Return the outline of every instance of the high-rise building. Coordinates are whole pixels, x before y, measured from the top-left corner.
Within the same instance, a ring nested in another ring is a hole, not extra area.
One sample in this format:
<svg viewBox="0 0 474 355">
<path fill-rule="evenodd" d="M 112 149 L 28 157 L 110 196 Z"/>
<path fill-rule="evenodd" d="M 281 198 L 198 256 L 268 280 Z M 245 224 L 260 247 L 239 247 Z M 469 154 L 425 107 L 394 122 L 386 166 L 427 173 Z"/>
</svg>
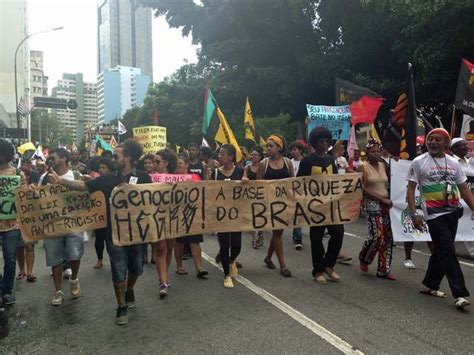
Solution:
<svg viewBox="0 0 474 355">
<path fill-rule="evenodd" d="M 77 101 L 77 109 L 73 110 L 67 109 L 55 109 L 53 112 L 63 132 L 71 136 L 76 143 L 81 143 L 88 127 L 97 125 L 97 92 L 95 83 L 84 83 L 82 73 L 72 74 L 65 73 L 59 81 L 57 87 L 53 88 L 51 96 L 66 99 L 73 99 Z"/>
<path fill-rule="evenodd" d="M 143 74 L 153 77 L 152 68 L 152 12 L 151 8 L 138 6 L 136 0 L 105 0 L 98 6 L 98 74 L 102 73 L 104 70 L 114 68 L 117 66 L 126 66 L 140 68 Z"/>
<path fill-rule="evenodd" d="M 46 97 L 48 94 L 48 77 L 44 75 L 43 66 L 43 52 L 39 51 L 31 50 L 30 53 L 30 98 L 32 103 L 35 97 Z"/>
<path fill-rule="evenodd" d="M 116 68 L 104 70 L 98 77 L 97 84 L 98 123 L 107 123 L 114 119 L 118 119 L 122 118 L 126 111 L 134 107 L 142 105 L 146 95 L 149 86 L 151 82 L 151 76 L 141 74 L 141 69 L 137 68 L 122 66 L 117 66 Z"/>
<path fill-rule="evenodd" d="M 28 33 L 27 4 L 27 0 L 17 0 L 13 1 L 0 1 L 0 126 L 5 127 L 17 127 L 16 117 L 15 86 L 14 59 L 16 48 Z M 28 103 L 29 69 L 29 55 L 28 40 L 19 47 L 17 55 L 17 69 L 18 99 L 22 98 Z M 26 121 L 22 121 L 23 127 Z"/>
</svg>

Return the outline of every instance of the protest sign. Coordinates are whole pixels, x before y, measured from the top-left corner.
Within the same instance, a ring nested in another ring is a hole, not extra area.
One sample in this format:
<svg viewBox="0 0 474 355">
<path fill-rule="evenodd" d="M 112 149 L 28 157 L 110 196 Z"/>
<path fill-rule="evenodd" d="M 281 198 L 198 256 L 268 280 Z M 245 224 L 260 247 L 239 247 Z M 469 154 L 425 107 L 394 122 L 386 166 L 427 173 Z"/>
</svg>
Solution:
<svg viewBox="0 0 474 355">
<path fill-rule="evenodd" d="M 405 160 L 401 160 L 397 161 L 391 160 L 391 180 L 390 197 L 393 203 L 390 214 L 392 230 L 395 242 L 412 242 L 431 241 L 427 224 L 422 232 L 414 228 L 408 212 L 406 197 L 407 177 L 411 161 Z M 464 215 L 459 221 L 456 237 L 456 241 L 474 241 L 474 222 L 471 218 L 471 211 L 462 200 L 464 211 Z M 421 198 L 418 189 L 416 191 L 416 198 L 417 214 L 423 215 L 421 207 Z"/>
<path fill-rule="evenodd" d="M 323 126 L 330 130 L 331 133 L 334 140 L 348 140 L 349 138 L 351 115 L 350 105 L 340 106 L 331 106 L 313 105 L 307 104 L 307 110 L 310 121 L 308 125 L 308 136 L 313 129 L 319 126 Z"/>
<path fill-rule="evenodd" d="M 15 190 L 20 186 L 21 180 L 20 176 L 14 175 L 2 175 L 0 178 L 0 220 L 11 220 L 16 218 L 15 197 Z"/>
<path fill-rule="evenodd" d="M 467 157 L 470 158 L 474 158 L 474 118 L 468 115 L 463 115 L 463 120 L 461 129 L 460 136 L 461 137 L 466 140 L 468 147 L 468 152 Z"/>
<path fill-rule="evenodd" d="M 26 241 L 33 241 L 71 234 L 77 234 L 78 232 L 107 227 L 106 209 L 105 198 L 102 192 L 95 192 L 91 194 L 84 191 L 71 191 L 66 187 L 59 185 L 47 185 L 36 188 L 26 187 L 19 187 L 16 192 L 16 198 L 17 218 L 20 224 L 23 239 Z"/>
<path fill-rule="evenodd" d="M 156 154 L 157 151 L 166 147 L 167 138 L 166 135 L 166 127 L 154 126 L 147 126 L 143 127 L 139 127 L 133 128 L 133 135 L 134 139 L 138 141 L 143 147 L 143 154 Z"/>
<path fill-rule="evenodd" d="M 362 185 L 359 173 L 344 175 L 318 175 L 270 181 L 250 181 L 243 183 L 239 181 L 219 181 L 185 182 L 177 184 L 159 184 L 125 185 L 115 188 L 111 197 L 111 219 L 114 244 L 119 246 L 153 242 L 187 235 L 220 232 L 284 229 L 310 225 L 318 226 L 348 223 L 358 218 L 362 194 Z"/>
<path fill-rule="evenodd" d="M 150 174 L 151 179 L 153 183 L 174 183 L 188 181 L 192 181 L 192 174 L 168 174 L 152 173 L 154 174 Z"/>
</svg>

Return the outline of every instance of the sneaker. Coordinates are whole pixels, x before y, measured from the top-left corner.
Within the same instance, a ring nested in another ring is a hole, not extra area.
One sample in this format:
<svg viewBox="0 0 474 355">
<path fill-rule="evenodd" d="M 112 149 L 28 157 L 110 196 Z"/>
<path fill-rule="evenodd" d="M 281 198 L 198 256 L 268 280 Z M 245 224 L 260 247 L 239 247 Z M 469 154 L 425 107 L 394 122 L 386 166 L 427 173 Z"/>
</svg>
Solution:
<svg viewBox="0 0 474 355">
<path fill-rule="evenodd" d="M 295 250 L 301 250 L 302 248 L 302 244 L 300 243 L 296 244 L 295 245 Z"/>
<path fill-rule="evenodd" d="M 324 272 L 326 278 L 331 281 L 335 282 L 339 282 L 341 280 L 339 275 L 331 268 L 327 267 Z"/>
<path fill-rule="evenodd" d="M 406 268 L 411 269 L 415 269 L 416 267 L 412 260 L 408 259 L 403 262 L 403 263 Z"/>
<path fill-rule="evenodd" d="M 68 268 L 64 270 L 63 273 L 63 278 L 65 279 L 69 279 L 72 275 L 72 270 L 69 268 Z"/>
<path fill-rule="evenodd" d="M 257 233 L 256 244 L 256 248 L 259 249 L 263 247 L 264 245 L 264 235 L 263 231 L 258 231 Z"/>
<path fill-rule="evenodd" d="M 232 278 L 236 278 L 234 277 L 238 276 L 238 270 L 235 260 L 233 264 L 232 262 L 230 265 L 230 275 Z"/>
<path fill-rule="evenodd" d="M 327 282 L 327 280 L 324 274 L 325 273 L 317 273 L 314 277 L 314 281 L 319 283 L 322 284 L 326 284 Z"/>
<path fill-rule="evenodd" d="M 159 287 L 159 295 L 160 299 L 164 299 L 168 294 L 168 285 L 166 284 L 160 284 Z"/>
<path fill-rule="evenodd" d="M 226 276 L 228 277 L 225 277 L 224 282 L 224 287 L 227 288 L 233 288 L 234 286 L 232 279 L 230 276 Z"/>
<path fill-rule="evenodd" d="M 79 281 L 78 279 L 74 280 L 71 279 L 69 280 L 70 286 L 71 297 L 75 299 L 80 297 L 81 293 L 81 291 Z"/>
<path fill-rule="evenodd" d="M 119 307 L 118 309 L 117 307 L 115 323 L 118 325 L 124 325 L 128 324 L 128 317 L 127 312 L 128 308 L 126 307 Z"/>
<path fill-rule="evenodd" d="M 369 270 L 369 268 L 367 264 L 360 262 L 359 269 L 360 267 L 360 269 L 363 273 L 367 273 Z"/>
<path fill-rule="evenodd" d="M 16 303 L 16 301 L 15 297 L 11 294 L 4 294 L 2 297 L 3 305 L 12 305 Z"/>
<path fill-rule="evenodd" d="M 252 237 L 252 239 L 251 244 L 253 249 L 258 249 L 256 242 L 256 237 Z"/>
<path fill-rule="evenodd" d="M 133 308 L 135 307 L 135 303 L 134 290 L 132 289 L 128 289 L 126 290 L 125 299 L 126 303 L 128 308 Z"/>
<path fill-rule="evenodd" d="M 460 310 L 463 310 L 464 308 L 465 307 L 471 305 L 471 301 L 463 297 L 460 297 L 455 299 L 455 307 Z"/>
<path fill-rule="evenodd" d="M 220 263 L 221 261 L 221 257 L 220 252 L 216 255 L 215 260 L 216 263 Z"/>
<path fill-rule="evenodd" d="M 53 306 L 58 306 L 62 304 L 63 302 L 64 297 L 64 293 L 60 290 L 58 291 L 56 291 L 53 297 L 52 302 L 51 302 Z"/>
</svg>

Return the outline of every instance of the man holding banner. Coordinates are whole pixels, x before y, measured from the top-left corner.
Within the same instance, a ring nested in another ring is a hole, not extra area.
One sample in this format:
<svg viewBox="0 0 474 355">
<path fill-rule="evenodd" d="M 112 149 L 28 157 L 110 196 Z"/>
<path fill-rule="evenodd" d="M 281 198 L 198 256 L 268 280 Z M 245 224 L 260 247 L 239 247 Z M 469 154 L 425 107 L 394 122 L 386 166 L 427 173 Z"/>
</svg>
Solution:
<svg viewBox="0 0 474 355">
<path fill-rule="evenodd" d="M 26 177 L 10 165 L 15 153 L 14 147 L 7 140 L 0 140 L 0 191 L 2 197 L 0 219 L 0 237 L 2 242 L 3 262 L 4 260 L 3 276 L 0 282 L 0 287 L 2 294 L 2 301 L 4 305 L 13 305 L 16 301 L 13 292 L 16 268 L 16 251 L 21 239 L 21 234 L 16 219 L 15 196 L 15 191 L 22 181 L 26 183 Z"/>
<path fill-rule="evenodd" d="M 424 218 L 427 222 L 433 245 L 433 251 L 429 261 L 428 269 L 419 292 L 441 298 L 446 298 L 446 293 L 439 291 L 439 285 L 446 274 L 454 299 L 456 308 L 461 309 L 472 303 L 466 298 L 470 295 L 466 287 L 464 277 L 456 253 L 454 243 L 456 236 L 458 224 L 458 220 L 462 215 L 463 208 L 459 201 L 461 196 L 473 212 L 474 219 L 474 202 L 470 191 L 466 183 L 466 176 L 458 162 L 452 157 L 444 153 L 450 144 L 451 139 L 449 133 L 440 127 L 430 131 L 426 137 L 428 152 L 414 159 L 408 174 L 407 198 L 409 213 L 415 228 L 422 231 L 424 223 L 422 217 L 416 213 L 415 190 L 418 184 L 421 193 Z"/>
<path fill-rule="evenodd" d="M 117 325 L 124 325 L 128 323 L 128 317 L 127 312 L 129 308 L 135 307 L 134 286 L 139 277 L 143 272 L 144 255 L 146 244 L 133 245 L 120 247 L 113 244 L 112 239 L 112 228 L 110 216 L 110 207 L 109 203 L 112 190 L 117 186 L 124 183 L 132 184 L 133 185 L 137 184 L 152 183 L 149 175 L 134 168 L 135 164 L 141 157 L 143 149 L 139 143 L 132 139 L 128 139 L 121 145 L 116 148 L 114 157 L 117 165 L 118 171 L 113 174 L 107 174 L 92 180 L 85 181 L 74 181 L 66 180 L 53 173 L 50 180 L 75 190 L 102 191 L 106 197 L 107 205 L 108 224 L 106 240 L 107 249 L 110 259 L 115 293 L 118 305 L 115 321 Z"/>
</svg>

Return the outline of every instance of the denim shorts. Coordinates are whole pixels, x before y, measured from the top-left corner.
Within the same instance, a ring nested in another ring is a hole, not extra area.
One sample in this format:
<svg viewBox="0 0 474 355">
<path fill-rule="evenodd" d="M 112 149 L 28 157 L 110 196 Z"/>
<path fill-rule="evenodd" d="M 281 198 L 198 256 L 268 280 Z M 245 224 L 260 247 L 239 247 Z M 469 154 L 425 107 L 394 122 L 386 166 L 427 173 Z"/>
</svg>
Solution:
<svg viewBox="0 0 474 355">
<path fill-rule="evenodd" d="M 119 283 L 127 281 L 127 271 L 136 276 L 142 275 L 143 271 L 144 258 L 147 244 L 143 244 L 127 246 L 115 246 L 110 238 L 106 238 L 106 245 L 110 260 L 112 273 L 112 279 L 114 283 Z"/>
<path fill-rule="evenodd" d="M 46 262 L 48 267 L 60 265 L 65 261 L 76 261 L 81 259 L 84 253 L 84 244 L 82 236 L 72 235 L 67 236 L 59 237 L 44 240 L 44 245 L 46 253 Z"/>
</svg>

